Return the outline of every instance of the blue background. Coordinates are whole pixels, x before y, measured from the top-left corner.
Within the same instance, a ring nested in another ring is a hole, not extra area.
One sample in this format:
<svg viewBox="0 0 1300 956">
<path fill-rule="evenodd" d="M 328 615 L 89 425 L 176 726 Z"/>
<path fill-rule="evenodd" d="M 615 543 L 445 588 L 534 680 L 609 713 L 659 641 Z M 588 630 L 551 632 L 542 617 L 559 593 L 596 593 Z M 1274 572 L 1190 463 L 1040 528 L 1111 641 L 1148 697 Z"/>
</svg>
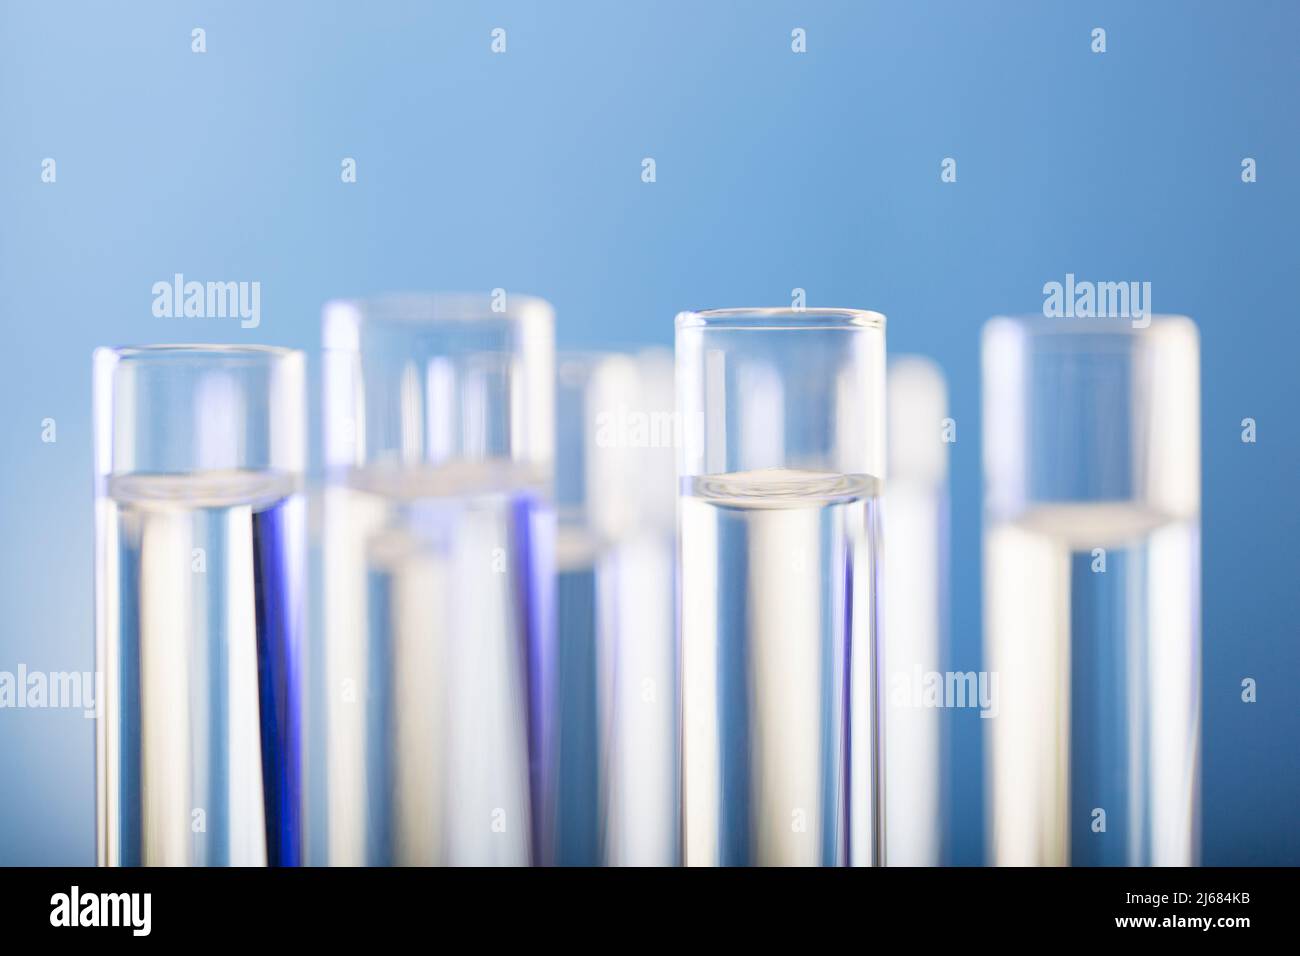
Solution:
<svg viewBox="0 0 1300 956">
<path fill-rule="evenodd" d="M 953 665 L 979 668 L 980 552 L 978 329 L 989 314 L 1039 310 L 1043 283 L 1065 277 L 1151 280 L 1155 309 L 1195 316 L 1202 332 L 1204 500 L 1204 863 L 1300 863 L 1300 707 L 1298 435 L 1297 214 L 1300 210 L 1299 5 L 1292 3 L 646 3 L 88 4 L 6 2 L 0 10 L 0 450 L 0 671 L 93 669 L 90 351 L 99 344 L 196 340 L 317 346 L 320 305 L 325 298 L 395 289 L 491 289 L 537 292 L 557 305 L 561 346 L 670 345 L 673 314 L 685 307 L 789 304 L 792 288 L 806 288 L 809 304 L 870 307 L 888 314 L 890 352 L 925 352 L 944 365 L 959 431 L 953 457 Z M 0 863 L 93 861 L 93 722 L 67 710 L 0 710 Z M 231 320 L 153 318 L 151 285 L 177 271 L 192 279 L 261 281 L 262 326 L 247 331 Z M 950 712 L 955 861 L 982 860 L 980 721 L 972 710 Z M 1240 680 L 1259 680 L 1259 703 L 1240 703 Z M 508 53 L 491 55 L 489 32 L 507 28 Z M 807 29 L 808 53 L 791 54 L 791 28 Z M 358 183 L 340 183 L 341 159 L 357 159 Z M 958 159 L 958 182 L 940 183 L 942 158 Z M 1092 27 L 1107 29 L 1107 53 L 1089 52 Z M 1258 443 L 1242 444 L 1239 421 L 1258 420 Z M 1240 161 L 1257 159 L 1259 182 L 1242 184 Z M 190 30 L 207 29 L 207 53 L 192 54 Z M 43 158 L 57 159 L 57 184 L 40 182 Z M 657 160 L 657 183 L 641 182 L 641 158 Z M 57 419 L 57 443 L 40 441 L 43 418 Z"/>
</svg>

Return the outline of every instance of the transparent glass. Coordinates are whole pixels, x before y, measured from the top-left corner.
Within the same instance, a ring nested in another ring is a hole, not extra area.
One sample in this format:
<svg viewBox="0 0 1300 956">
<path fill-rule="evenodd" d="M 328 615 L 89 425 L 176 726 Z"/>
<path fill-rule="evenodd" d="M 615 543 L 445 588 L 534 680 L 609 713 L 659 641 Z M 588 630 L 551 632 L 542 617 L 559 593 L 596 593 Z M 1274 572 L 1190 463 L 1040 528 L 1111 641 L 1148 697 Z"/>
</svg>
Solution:
<svg viewBox="0 0 1300 956">
<path fill-rule="evenodd" d="M 676 347 L 678 411 L 681 421 L 679 558 L 683 743 L 683 847 L 687 865 L 839 865 L 883 862 L 876 635 L 877 503 L 884 472 L 885 317 L 860 310 L 729 310 L 678 315 Z"/>
<path fill-rule="evenodd" d="M 561 353 L 558 363 L 558 448 L 556 494 L 559 518 L 557 575 L 559 702 L 557 863 L 572 865 L 672 866 L 679 858 L 677 712 L 675 669 L 675 429 L 672 356 L 664 350 L 634 355 L 610 353 Z"/>
<path fill-rule="evenodd" d="M 96 350 L 94 357 L 97 666 L 104 683 L 97 729 L 97 860 L 102 865 L 295 865 L 301 860 L 300 649 L 304 613 L 302 484 L 304 460 L 303 356 L 299 352 L 261 347 L 180 345 Z"/>
<path fill-rule="evenodd" d="M 325 843 L 312 857 L 333 864 L 529 864 L 553 859 L 555 665 L 553 583 L 554 517 L 551 499 L 554 391 L 553 312 L 544 301 L 521 296 L 417 295 L 328 304 L 324 312 L 324 439 L 327 486 L 323 494 L 322 559 L 324 610 L 312 696 L 312 721 L 323 721 L 327 744 L 313 811 Z"/>
<path fill-rule="evenodd" d="M 886 816 L 886 856 L 890 866 L 937 866 L 943 862 L 946 810 L 947 762 L 943 759 L 945 706 L 979 706 L 978 682 L 968 695 L 965 677 L 946 671 L 948 619 L 949 542 L 948 447 L 956 439 L 955 426 L 948 420 L 946 383 L 938 365 L 920 356 L 903 356 L 890 360 L 887 385 L 889 482 L 882 500 L 882 616 L 885 806 L 901 809 Z M 963 681 L 961 695 L 955 694 L 957 680 Z"/>
<path fill-rule="evenodd" d="M 991 319 L 983 333 L 983 415 L 986 522 L 984 562 L 986 665 L 998 679 L 998 717 L 989 721 L 990 853 L 998 865 L 1193 865 L 1198 858 L 1200 737 L 1200 494 L 1198 337 L 1194 323 L 1183 317 L 1157 317 L 1144 329 L 1118 320 Z"/>
</svg>

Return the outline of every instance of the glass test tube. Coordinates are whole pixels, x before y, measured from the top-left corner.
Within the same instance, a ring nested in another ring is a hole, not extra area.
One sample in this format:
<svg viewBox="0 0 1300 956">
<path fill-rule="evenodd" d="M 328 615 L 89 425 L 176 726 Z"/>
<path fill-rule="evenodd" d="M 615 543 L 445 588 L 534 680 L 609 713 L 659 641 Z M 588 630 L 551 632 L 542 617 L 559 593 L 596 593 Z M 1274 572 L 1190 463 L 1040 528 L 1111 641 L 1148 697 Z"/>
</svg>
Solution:
<svg viewBox="0 0 1300 956">
<path fill-rule="evenodd" d="M 421 864 L 517 865 L 548 861 L 553 851 L 552 763 L 554 690 L 553 513 L 549 500 L 553 453 L 553 312 L 544 301 L 522 296 L 436 295 L 330 303 L 324 313 L 324 436 L 328 486 L 324 495 L 324 676 L 312 696 L 329 741 L 322 781 L 328 863 L 348 865 Z"/>
<path fill-rule="evenodd" d="M 991 862 L 1001 865 L 1193 865 L 1198 851 L 1200 679 L 1199 507 L 1200 503 L 1198 343 L 1194 324 L 1184 317 L 1155 318 L 1146 329 L 1115 320 L 1058 320 L 1037 318 L 990 320 L 983 337 L 984 464 L 986 477 L 985 634 L 987 666 L 999 676 L 999 716 L 989 721 Z"/>
<path fill-rule="evenodd" d="M 677 390 L 682 429 L 679 535 L 683 746 L 683 846 L 687 865 L 837 865 L 881 862 L 876 625 L 877 501 L 884 475 L 885 317 L 861 310 L 758 310 L 683 313 L 677 317 Z"/>
<path fill-rule="evenodd" d="M 559 701 L 557 863 L 571 865 L 673 865 L 679 857 L 677 715 L 675 668 L 675 428 L 672 357 L 665 351 L 647 351 L 635 356 L 612 353 L 562 353 L 558 360 L 556 505 L 558 514 L 557 579 Z"/>
<path fill-rule="evenodd" d="M 886 855 L 890 866 L 937 866 L 943 861 L 945 765 L 942 754 L 942 696 L 949 682 L 944 668 L 948 599 L 948 447 L 952 439 L 946 435 L 947 397 L 943 374 L 935 363 L 919 356 L 902 356 L 889 361 L 887 383 L 889 485 L 882 499 L 882 629 L 883 665 L 885 806 L 895 808 L 885 819 Z M 971 688 L 969 706 L 978 704 L 977 693 Z"/>
<path fill-rule="evenodd" d="M 303 358 L 300 352 L 261 347 L 186 345 L 96 350 L 94 361 L 97 670 L 104 676 L 97 730 L 97 860 L 102 865 L 296 865 L 301 857 L 299 663 L 303 611 Z"/>
</svg>

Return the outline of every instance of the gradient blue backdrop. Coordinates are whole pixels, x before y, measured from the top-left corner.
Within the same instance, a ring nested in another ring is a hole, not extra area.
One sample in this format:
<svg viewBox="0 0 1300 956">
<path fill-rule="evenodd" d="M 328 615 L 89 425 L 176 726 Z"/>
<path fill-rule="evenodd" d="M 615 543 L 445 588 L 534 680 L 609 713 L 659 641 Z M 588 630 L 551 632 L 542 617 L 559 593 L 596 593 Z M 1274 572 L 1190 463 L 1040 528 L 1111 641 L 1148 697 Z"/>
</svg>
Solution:
<svg viewBox="0 0 1300 956">
<path fill-rule="evenodd" d="M 1286 2 L 1121 3 L 468 2 L 446 3 L 4 3 L 0 10 L 0 450 L 0 671 L 92 669 L 90 351 L 98 344 L 201 340 L 317 346 L 319 307 L 327 297 L 412 288 L 529 290 L 556 303 L 561 346 L 670 344 L 673 313 L 690 306 L 789 304 L 793 287 L 806 288 L 810 305 L 856 305 L 886 312 L 890 352 L 927 352 L 947 369 L 959 440 L 953 449 L 953 664 L 965 670 L 980 666 L 980 445 L 977 333 L 987 315 L 1040 308 L 1043 283 L 1073 271 L 1082 278 L 1151 280 L 1156 309 L 1194 315 L 1202 331 L 1204 498 L 1204 862 L 1300 863 L 1300 712 L 1294 692 L 1300 672 L 1297 327 L 1300 5 Z M 0 863 L 93 860 L 93 722 L 72 711 L 0 710 Z M 150 286 L 178 271 L 195 280 L 260 280 L 263 321 L 254 331 L 228 321 L 154 319 Z M 981 860 L 980 722 L 974 710 L 946 713 L 953 746 L 954 860 Z M 1240 680 L 1259 680 L 1259 703 L 1240 703 Z M 507 28 L 508 54 L 490 54 L 489 32 Z M 340 183 L 342 157 L 357 158 L 359 183 Z M 1240 442 L 1242 417 L 1258 420 L 1258 444 Z M 807 29 L 808 53 L 790 53 L 791 28 Z M 958 159 L 958 183 L 940 183 L 940 161 Z M 1108 30 L 1108 52 L 1090 53 L 1092 27 Z M 1240 182 L 1244 156 L 1258 160 L 1259 182 Z M 190 30 L 207 29 L 207 54 L 191 53 Z M 57 443 L 41 443 L 41 419 L 57 419 Z M 43 158 L 57 159 L 57 184 L 40 182 Z M 657 183 L 640 181 L 645 156 L 657 160 Z"/>
</svg>

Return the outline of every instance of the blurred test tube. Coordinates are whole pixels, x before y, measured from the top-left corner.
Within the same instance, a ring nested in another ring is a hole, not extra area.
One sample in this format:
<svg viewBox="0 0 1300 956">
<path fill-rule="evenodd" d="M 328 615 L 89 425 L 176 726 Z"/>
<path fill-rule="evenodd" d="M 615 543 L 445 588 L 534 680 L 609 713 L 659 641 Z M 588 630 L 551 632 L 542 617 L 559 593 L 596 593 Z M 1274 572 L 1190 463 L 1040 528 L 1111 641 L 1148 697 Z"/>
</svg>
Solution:
<svg viewBox="0 0 1300 956">
<path fill-rule="evenodd" d="M 678 857 L 676 694 L 674 676 L 674 534 L 675 508 L 673 362 L 667 351 L 647 351 L 635 356 L 610 353 L 564 353 L 558 358 L 557 511 L 558 700 L 556 862 L 565 865 L 672 865 Z"/>
<path fill-rule="evenodd" d="M 310 712 L 325 730 L 324 765 L 312 769 L 323 795 L 311 818 L 326 845 L 311 857 L 342 865 L 530 864 L 549 860 L 553 838 L 546 825 L 552 803 L 553 609 L 551 598 L 554 518 L 549 495 L 553 452 L 553 312 L 546 302 L 524 296 L 418 295 L 329 303 L 324 314 L 323 417 L 327 486 L 323 498 L 323 613 Z"/>
<path fill-rule="evenodd" d="M 896 866 L 936 866 L 943 861 L 943 774 L 941 710 L 926 694 L 926 687 L 942 680 L 948 599 L 948 442 L 944 431 L 947 412 L 946 384 L 937 364 L 921 356 L 902 356 L 890 362 L 887 379 L 887 446 L 889 478 L 882 504 L 882 603 L 885 682 L 885 798 L 886 864 Z"/>
<path fill-rule="evenodd" d="M 983 417 L 986 520 L 984 550 L 985 655 L 1002 688 L 998 719 L 989 721 L 990 847 L 995 865 L 1195 865 L 1199 841 L 1200 691 L 1200 499 L 1198 335 L 1194 323 L 1183 317 L 1153 317 L 1147 326 L 1113 319 L 1053 319 L 1034 317 L 992 319 L 983 334 Z"/>
</svg>

